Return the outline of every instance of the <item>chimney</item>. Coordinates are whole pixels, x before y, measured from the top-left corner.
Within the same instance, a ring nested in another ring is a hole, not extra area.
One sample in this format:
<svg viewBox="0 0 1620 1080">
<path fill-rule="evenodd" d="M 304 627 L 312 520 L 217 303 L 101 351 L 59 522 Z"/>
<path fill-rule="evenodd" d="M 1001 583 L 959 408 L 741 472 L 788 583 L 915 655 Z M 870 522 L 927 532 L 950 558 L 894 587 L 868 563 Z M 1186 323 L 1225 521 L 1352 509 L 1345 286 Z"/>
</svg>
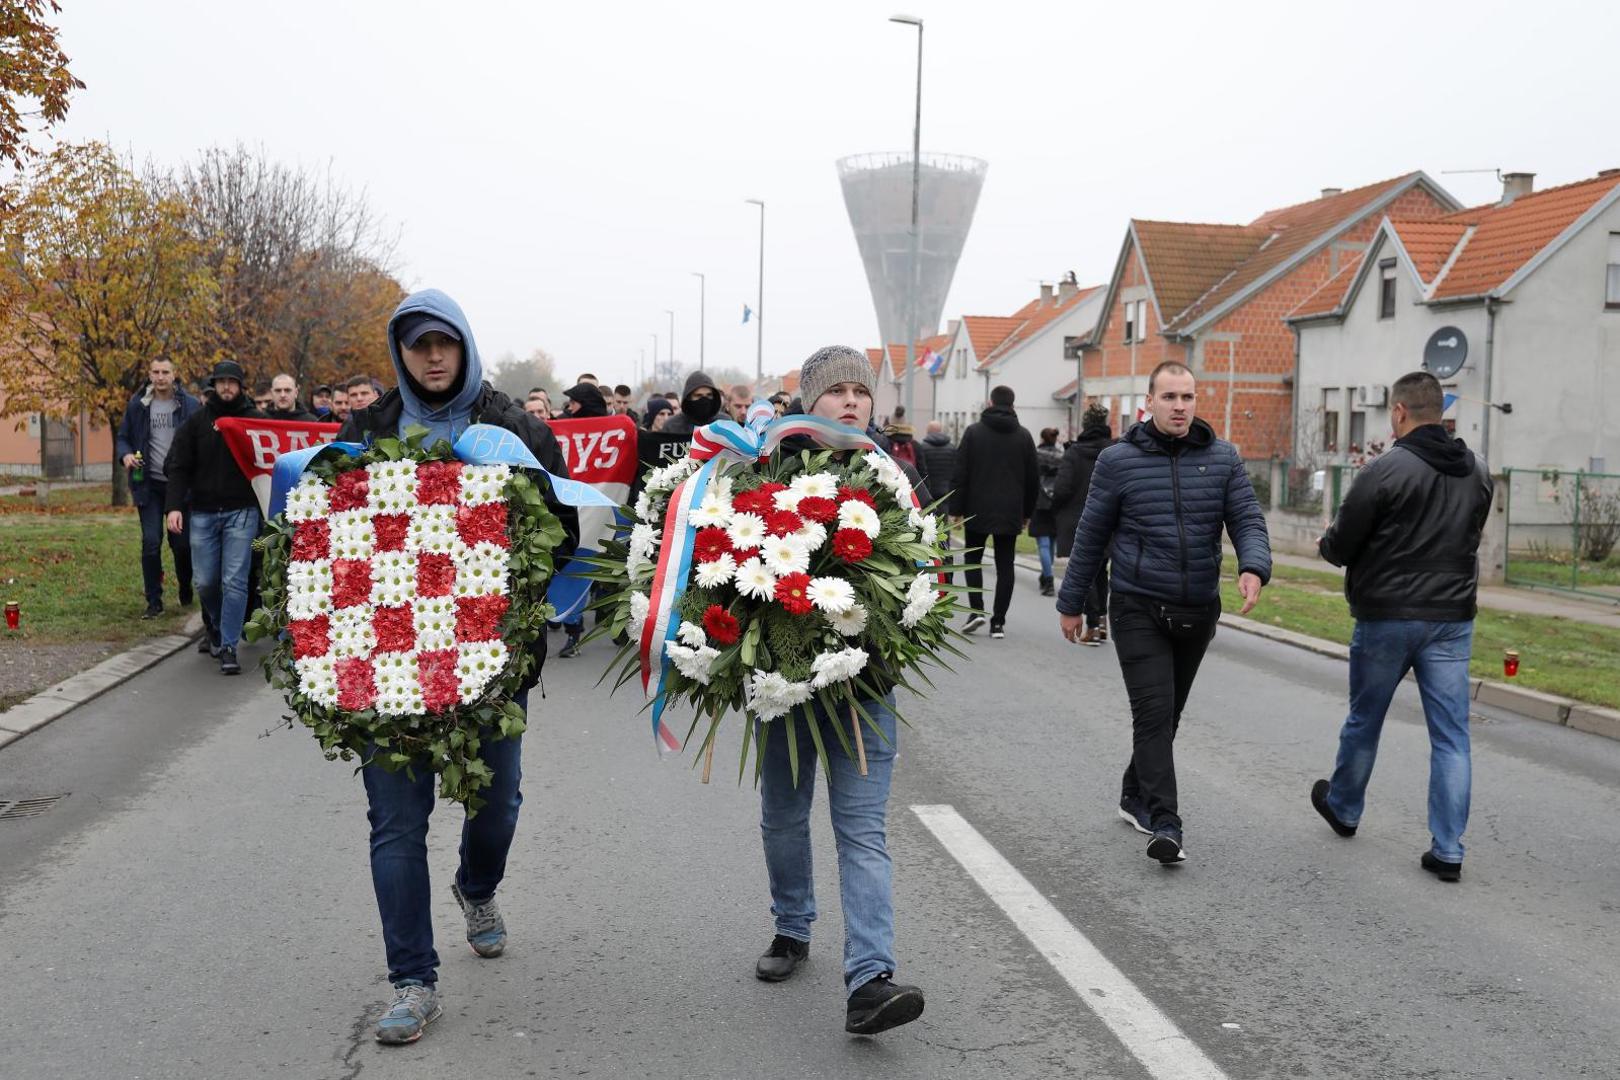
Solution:
<svg viewBox="0 0 1620 1080">
<path fill-rule="evenodd" d="M 1051 303 L 1054 295 L 1054 288 L 1052 284 L 1044 282 L 1040 285 L 1041 294 L 1040 298 L 1043 306 Z"/>
<path fill-rule="evenodd" d="M 1079 290 L 1075 272 L 1070 271 L 1060 280 L 1058 291 L 1059 301 L 1066 301 L 1076 295 Z"/>
<path fill-rule="evenodd" d="M 1327 198 L 1339 195 L 1343 193 L 1343 189 L 1339 187 L 1325 187 L 1321 189 L 1321 198 Z"/>
<path fill-rule="evenodd" d="M 1524 172 L 1510 172 L 1501 174 L 1503 185 L 1503 194 L 1499 205 L 1504 206 L 1509 204 L 1519 197 L 1530 194 L 1533 190 L 1534 173 Z"/>
<path fill-rule="evenodd" d="M 954 339 L 960 326 L 960 319 L 950 319 L 948 322 L 948 328 L 947 332 L 948 336 Z"/>
<path fill-rule="evenodd" d="M 1613 177 L 1611 176 L 1620 175 L 1620 168 L 1607 168 L 1599 171 L 1597 175 L 1600 178 Z"/>
</svg>

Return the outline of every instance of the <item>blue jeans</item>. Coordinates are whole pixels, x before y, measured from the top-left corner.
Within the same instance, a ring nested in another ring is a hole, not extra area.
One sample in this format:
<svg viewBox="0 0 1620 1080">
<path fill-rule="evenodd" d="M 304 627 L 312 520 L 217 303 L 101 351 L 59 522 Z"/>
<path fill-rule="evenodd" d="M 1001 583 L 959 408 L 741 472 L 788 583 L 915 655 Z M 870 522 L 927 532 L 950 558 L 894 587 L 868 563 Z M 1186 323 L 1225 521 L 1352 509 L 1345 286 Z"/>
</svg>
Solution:
<svg viewBox="0 0 1620 1080">
<path fill-rule="evenodd" d="M 1041 569 L 1040 573 L 1043 578 L 1052 578 L 1054 570 L 1053 566 L 1054 558 L 1054 536 L 1040 536 L 1035 538 L 1039 556 Z"/>
<path fill-rule="evenodd" d="M 829 758 L 828 797 L 838 856 L 841 901 L 845 924 L 844 968 L 846 991 L 850 993 L 876 976 L 895 972 L 892 894 L 892 863 L 886 847 L 886 811 L 898 737 L 892 694 L 882 700 L 861 702 L 888 740 L 879 740 L 861 720 L 869 773 L 861 777 L 858 762 L 845 753 L 823 709 L 817 704 L 812 722 L 807 708 L 794 713 L 799 769 L 797 786 L 793 781 L 785 717 L 758 725 L 757 732 L 766 740 L 761 785 L 761 829 L 777 933 L 808 943 L 816 913 L 813 884 L 810 819 L 818 759 L 807 723 L 817 722 Z M 854 746 L 847 705 L 840 723 Z"/>
<path fill-rule="evenodd" d="M 1365 792 L 1375 763 L 1381 727 L 1397 686 L 1409 670 L 1415 673 L 1431 743 L 1428 812 L 1433 856 L 1447 862 L 1461 862 L 1465 851 L 1461 840 L 1469 814 L 1471 782 L 1469 716 L 1472 621 L 1377 620 L 1356 622 L 1350 653 L 1349 713 L 1340 735 L 1340 744 L 1326 804 L 1347 825 L 1359 825 L 1365 802 Z"/>
<path fill-rule="evenodd" d="M 191 556 L 195 588 L 207 623 L 217 631 L 219 645 L 233 649 L 238 645 L 246 612 L 252 544 L 260 529 L 260 515 L 256 507 L 229 511 L 192 511 L 190 525 Z"/>
<path fill-rule="evenodd" d="M 417 764 L 413 778 L 404 771 L 390 772 L 375 764 L 361 769 L 369 804 L 371 874 L 381 919 L 390 983 L 412 978 L 435 985 L 438 960 L 433 941 L 431 894 L 426 840 L 430 816 L 436 801 L 437 776 L 430 770 Z M 469 902 L 480 903 L 491 899 L 503 878 L 521 804 L 521 736 L 517 737 L 483 742 L 479 754 L 493 772 L 492 784 L 480 793 L 485 802 L 475 816 L 464 820 L 455 882 Z M 515 699 L 527 711 L 527 690 Z"/>
<path fill-rule="evenodd" d="M 174 560 L 179 597 L 183 603 L 189 600 L 192 590 L 192 570 L 188 527 L 177 534 L 167 532 L 165 518 L 166 482 L 148 479 L 146 483 L 148 491 L 146 501 L 137 507 L 141 531 L 141 562 L 145 599 L 148 606 L 159 606 L 163 600 L 162 577 L 162 547 L 166 536 Z M 190 517 L 183 515 L 183 523 Z"/>
</svg>

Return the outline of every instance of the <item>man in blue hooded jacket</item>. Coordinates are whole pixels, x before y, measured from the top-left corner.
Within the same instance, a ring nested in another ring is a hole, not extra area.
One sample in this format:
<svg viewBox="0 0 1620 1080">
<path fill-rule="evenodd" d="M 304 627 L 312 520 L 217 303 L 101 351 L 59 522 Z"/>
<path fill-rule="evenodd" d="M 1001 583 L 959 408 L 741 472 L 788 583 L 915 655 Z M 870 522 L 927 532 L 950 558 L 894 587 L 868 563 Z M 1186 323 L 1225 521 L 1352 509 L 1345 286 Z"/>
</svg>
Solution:
<svg viewBox="0 0 1620 1080">
<path fill-rule="evenodd" d="M 483 380 L 481 362 L 469 324 L 460 307 L 442 291 L 431 289 L 412 294 L 400 303 L 389 324 L 389 346 L 399 384 L 375 402 L 351 414 L 339 434 L 340 440 L 370 442 L 374 437 L 395 435 L 414 425 L 428 429 L 427 446 L 441 439 L 453 442 L 473 423 L 499 425 L 520 437 L 547 471 L 567 477 L 567 465 L 549 427 Z M 394 998 L 375 1026 L 376 1040 L 392 1044 L 415 1042 L 427 1024 L 443 1013 L 436 984 L 438 960 L 433 941 L 426 834 L 436 795 L 432 769 L 391 772 L 370 764 L 362 770 L 369 806 L 371 867 Z M 493 895 L 502 880 L 521 802 L 521 736 L 483 742 L 482 757 L 494 775 L 483 808 L 463 824 L 459 866 L 451 889 L 465 916 L 467 941 L 480 957 L 496 957 L 503 952 L 507 933 Z M 551 502 L 551 509 L 577 539 L 577 516 L 572 509 Z M 528 686 L 514 698 L 526 711 Z M 544 636 L 538 645 L 544 660 Z"/>
</svg>

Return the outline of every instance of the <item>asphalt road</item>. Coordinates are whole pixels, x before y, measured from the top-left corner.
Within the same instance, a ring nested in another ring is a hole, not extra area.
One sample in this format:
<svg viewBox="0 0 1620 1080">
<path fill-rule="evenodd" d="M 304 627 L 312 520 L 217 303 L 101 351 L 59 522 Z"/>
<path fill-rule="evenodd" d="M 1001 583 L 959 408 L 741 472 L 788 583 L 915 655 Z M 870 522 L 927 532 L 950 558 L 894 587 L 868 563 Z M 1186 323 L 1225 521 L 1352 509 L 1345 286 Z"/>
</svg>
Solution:
<svg viewBox="0 0 1620 1080">
<path fill-rule="evenodd" d="M 1162 869 L 1113 812 L 1129 739 L 1126 701 L 1111 648 L 1083 649 L 1060 640 L 1050 607 L 1021 576 L 1007 640 L 983 640 L 927 701 L 901 700 L 908 717 L 890 812 L 902 978 L 927 989 L 928 1010 L 919 1022 L 870 1040 L 843 1034 L 836 873 L 831 836 L 818 800 L 816 867 L 823 911 L 809 962 L 789 984 L 759 984 L 751 966 L 771 935 L 753 788 L 736 784 L 736 737 L 724 741 L 707 788 L 684 759 L 658 760 L 639 703 L 593 686 L 609 651 L 598 644 L 577 661 L 552 661 L 525 740 L 525 813 L 500 898 L 512 936 L 506 956 L 482 962 L 464 946 L 449 884 L 460 812 L 441 803 L 431 839 L 445 1015 L 414 1048 L 383 1049 L 370 1040 L 369 1021 L 388 991 L 367 867 L 363 789 L 344 765 L 326 763 L 303 731 L 275 731 L 279 700 L 255 673 L 229 681 L 188 651 L 0 752 L 0 800 L 70 793 L 42 817 L 0 821 L 0 1078 L 191 1077 L 1151 1077 L 1138 1052 L 1101 1018 L 1104 982 L 1081 971 L 1078 991 L 1051 960 L 1055 939 L 1031 940 L 910 808 L 949 805 L 1216 1070 L 1236 1078 L 1620 1077 L 1620 877 L 1611 834 L 1620 810 L 1620 743 L 1497 713 L 1476 722 L 1474 812 L 1464 882 L 1445 886 L 1420 870 L 1428 750 L 1414 691 L 1404 688 L 1393 710 L 1360 836 L 1341 841 L 1309 809 L 1308 785 L 1330 767 L 1344 694 L 1344 664 L 1223 629 L 1206 663 L 1177 743 L 1189 862 Z"/>
</svg>

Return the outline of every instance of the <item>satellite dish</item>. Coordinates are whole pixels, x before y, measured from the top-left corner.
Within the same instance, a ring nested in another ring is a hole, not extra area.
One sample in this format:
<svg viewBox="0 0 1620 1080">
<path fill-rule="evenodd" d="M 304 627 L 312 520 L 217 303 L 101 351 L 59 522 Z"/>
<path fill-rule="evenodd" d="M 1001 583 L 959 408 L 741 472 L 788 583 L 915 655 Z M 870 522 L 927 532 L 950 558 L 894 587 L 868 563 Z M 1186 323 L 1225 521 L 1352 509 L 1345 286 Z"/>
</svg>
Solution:
<svg viewBox="0 0 1620 1080">
<path fill-rule="evenodd" d="M 1429 338 L 1423 351 L 1423 367 L 1437 378 L 1444 379 L 1454 376 L 1463 366 L 1467 358 L 1468 346 L 1466 337 L 1461 330 L 1453 326 L 1447 326 L 1435 331 Z"/>
</svg>

